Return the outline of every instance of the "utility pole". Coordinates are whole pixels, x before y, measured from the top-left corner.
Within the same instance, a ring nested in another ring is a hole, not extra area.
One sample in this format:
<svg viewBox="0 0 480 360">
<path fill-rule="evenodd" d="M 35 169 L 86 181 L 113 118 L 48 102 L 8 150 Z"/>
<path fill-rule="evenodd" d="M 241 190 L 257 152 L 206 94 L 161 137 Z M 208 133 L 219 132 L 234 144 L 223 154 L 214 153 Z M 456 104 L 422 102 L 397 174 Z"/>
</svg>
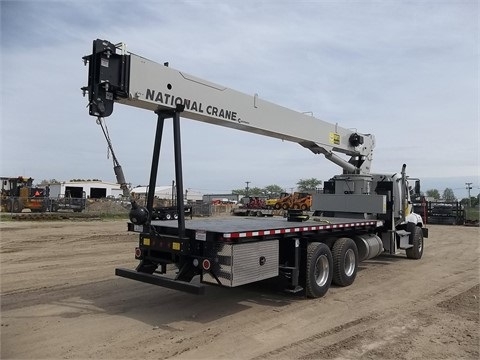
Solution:
<svg viewBox="0 0 480 360">
<path fill-rule="evenodd" d="M 472 182 L 468 182 L 466 183 L 465 183 L 467 191 L 468 191 L 468 198 L 469 206 L 471 209 L 471 194 L 470 190 L 472 189 Z"/>
<path fill-rule="evenodd" d="M 250 181 L 246 181 L 246 192 L 245 196 L 248 197 L 249 195 L 249 183 L 251 183 Z"/>
</svg>

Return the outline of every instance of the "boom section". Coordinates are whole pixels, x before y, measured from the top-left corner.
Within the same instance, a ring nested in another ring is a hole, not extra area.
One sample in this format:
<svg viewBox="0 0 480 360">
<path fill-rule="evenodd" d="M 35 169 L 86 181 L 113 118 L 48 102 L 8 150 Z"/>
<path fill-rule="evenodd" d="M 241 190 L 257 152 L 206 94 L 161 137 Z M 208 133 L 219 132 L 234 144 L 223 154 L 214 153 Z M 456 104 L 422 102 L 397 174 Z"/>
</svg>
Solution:
<svg viewBox="0 0 480 360">
<path fill-rule="evenodd" d="M 344 168 L 345 172 L 365 174 L 370 172 L 370 165 L 374 143 L 374 136 L 370 134 L 360 134 L 314 117 L 264 100 L 255 95 L 248 95 L 218 84 L 210 82 L 169 67 L 167 63 L 160 64 L 132 53 L 127 53 L 123 45 L 115 45 L 103 40 L 94 40 L 93 54 L 84 57 L 85 62 L 90 62 L 88 87 L 81 88 L 89 93 L 90 107 L 90 116 L 109 116 L 113 108 L 113 102 L 119 103 L 153 111 L 160 109 L 174 109 L 180 104 L 185 106 L 182 117 L 284 140 L 298 143 L 316 154 L 323 154 L 329 159 Z M 348 162 L 332 153 L 339 152 L 352 157 Z M 119 53 L 120 46 L 123 50 Z"/>
</svg>

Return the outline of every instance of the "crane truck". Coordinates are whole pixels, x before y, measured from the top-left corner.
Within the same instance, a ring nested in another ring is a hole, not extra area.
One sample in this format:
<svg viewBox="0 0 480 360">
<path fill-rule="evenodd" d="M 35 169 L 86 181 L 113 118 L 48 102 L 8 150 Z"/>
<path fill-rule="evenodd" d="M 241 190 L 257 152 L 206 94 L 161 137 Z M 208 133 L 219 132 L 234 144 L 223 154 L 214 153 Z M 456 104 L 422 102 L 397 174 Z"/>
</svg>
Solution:
<svg viewBox="0 0 480 360">
<path fill-rule="evenodd" d="M 89 114 L 100 119 L 111 115 L 116 103 L 151 111 L 157 119 L 146 207 L 132 203 L 128 231 L 138 232 L 139 242 L 133 253 L 139 264 L 135 269 L 115 268 L 115 275 L 147 283 L 197 294 L 203 294 L 208 284 L 226 287 L 235 287 L 271 278 L 286 279 L 285 290 L 295 293 L 300 292 L 311 298 L 323 297 L 333 283 L 343 287 L 354 283 L 360 262 L 384 254 L 397 255 L 412 259 L 421 259 L 424 249 L 424 238 L 428 238 L 428 230 L 423 224 L 421 217 L 412 211 L 408 178 L 405 163 L 399 172 L 378 174 L 370 172 L 375 141 L 374 135 L 360 133 L 263 100 L 257 95 L 248 95 L 171 68 L 168 63 L 161 64 L 129 52 L 124 44 L 98 39 L 93 41 L 92 54 L 82 57 L 88 68 L 88 85 L 81 88 L 85 97 L 88 92 Z M 326 182 L 322 193 L 312 194 L 312 207 L 316 216 L 301 216 L 301 210 L 294 210 L 285 218 L 248 218 L 234 217 L 184 220 L 183 179 L 180 127 L 180 117 L 186 118 L 297 143 L 316 154 L 320 154 L 341 167 L 343 171 Z M 164 123 L 169 119 L 173 121 L 173 140 L 178 213 L 177 222 L 163 222 L 152 219 L 154 195 Z M 419 190 L 419 182 L 415 182 L 415 189 Z"/>
</svg>

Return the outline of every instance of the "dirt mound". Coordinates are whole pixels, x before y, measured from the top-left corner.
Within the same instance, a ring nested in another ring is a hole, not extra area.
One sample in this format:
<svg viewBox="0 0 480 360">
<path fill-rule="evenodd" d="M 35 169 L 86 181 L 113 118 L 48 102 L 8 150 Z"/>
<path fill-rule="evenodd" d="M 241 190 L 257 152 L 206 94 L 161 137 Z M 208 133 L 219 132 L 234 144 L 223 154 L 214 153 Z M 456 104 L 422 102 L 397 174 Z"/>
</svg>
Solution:
<svg viewBox="0 0 480 360">
<path fill-rule="evenodd" d="M 100 213 L 115 214 L 119 214 L 128 213 L 131 206 L 129 202 L 122 201 L 104 200 L 96 200 L 92 201 L 88 201 L 86 206 L 85 213 Z"/>
</svg>

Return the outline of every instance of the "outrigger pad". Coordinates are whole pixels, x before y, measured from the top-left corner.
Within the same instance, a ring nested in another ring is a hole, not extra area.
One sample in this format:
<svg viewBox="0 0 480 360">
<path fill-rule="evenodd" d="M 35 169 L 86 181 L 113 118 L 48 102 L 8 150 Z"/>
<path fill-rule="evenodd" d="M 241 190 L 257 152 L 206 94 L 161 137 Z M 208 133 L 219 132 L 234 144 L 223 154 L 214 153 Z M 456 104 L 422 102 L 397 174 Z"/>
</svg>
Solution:
<svg viewBox="0 0 480 360">
<path fill-rule="evenodd" d="M 303 210 L 293 209 L 292 210 L 288 210 L 287 215 L 287 221 L 294 222 L 301 222 L 306 221 L 311 217 L 307 214 L 304 214 Z"/>
</svg>

